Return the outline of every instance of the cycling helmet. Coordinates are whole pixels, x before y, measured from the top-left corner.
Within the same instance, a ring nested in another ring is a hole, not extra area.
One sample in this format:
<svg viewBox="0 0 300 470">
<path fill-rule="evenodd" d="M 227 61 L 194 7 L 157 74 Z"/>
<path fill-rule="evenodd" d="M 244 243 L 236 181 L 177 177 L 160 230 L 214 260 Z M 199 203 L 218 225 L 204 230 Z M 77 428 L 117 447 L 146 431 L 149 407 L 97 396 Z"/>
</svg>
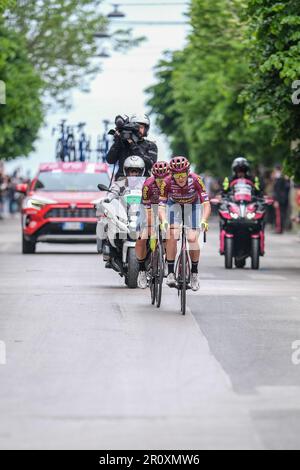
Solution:
<svg viewBox="0 0 300 470">
<path fill-rule="evenodd" d="M 152 168 L 152 173 L 154 177 L 161 177 L 163 178 L 169 175 L 170 171 L 170 167 L 168 163 L 163 161 L 159 161 L 154 164 Z"/>
<path fill-rule="evenodd" d="M 146 133 L 145 136 L 147 136 L 149 132 L 151 123 L 150 120 L 149 116 L 145 114 L 135 114 L 130 118 L 130 122 L 134 124 L 139 124 L 144 125 L 146 129 Z"/>
<path fill-rule="evenodd" d="M 247 159 L 243 157 L 238 157 L 240 158 L 236 158 L 233 162 L 232 167 L 233 174 L 236 175 L 238 171 L 244 171 L 247 175 L 250 171 L 250 165 Z"/>
<path fill-rule="evenodd" d="M 178 173 L 185 172 L 189 172 L 190 168 L 190 163 L 187 158 L 186 158 L 182 156 L 177 156 L 172 159 L 170 163 L 170 169 L 171 173 Z"/>
<path fill-rule="evenodd" d="M 139 156 L 130 156 L 125 160 L 124 164 L 123 169 L 125 176 L 128 176 L 128 173 L 130 169 L 138 170 L 140 176 L 144 176 L 145 172 L 145 163 L 143 159 Z"/>
</svg>

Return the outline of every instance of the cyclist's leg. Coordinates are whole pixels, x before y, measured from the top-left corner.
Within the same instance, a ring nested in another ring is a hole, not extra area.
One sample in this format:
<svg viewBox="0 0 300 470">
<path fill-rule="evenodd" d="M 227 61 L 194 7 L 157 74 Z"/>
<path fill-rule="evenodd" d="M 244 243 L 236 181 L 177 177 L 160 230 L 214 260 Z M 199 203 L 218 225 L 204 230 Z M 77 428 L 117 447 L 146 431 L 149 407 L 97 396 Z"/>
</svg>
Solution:
<svg viewBox="0 0 300 470">
<path fill-rule="evenodd" d="M 189 246 L 189 250 L 192 263 L 198 263 L 200 258 L 200 244 L 199 239 L 200 235 L 201 215 L 201 206 L 198 204 L 185 205 L 185 224 L 189 229 L 187 235 Z"/>
<path fill-rule="evenodd" d="M 191 286 L 194 291 L 197 291 L 200 287 L 198 275 L 200 256 L 200 244 L 199 240 L 200 236 L 200 204 L 194 204 L 189 208 L 188 219 L 189 219 L 187 225 L 192 228 L 188 229 L 187 237 L 189 245 L 189 251 L 192 264 L 191 277 Z"/>
<path fill-rule="evenodd" d="M 138 238 L 136 242 L 136 255 L 138 262 L 139 266 L 138 287 L 143 289 L 147 288 L 147 282 L 146 265 L 148 250 L 147 244 L 149 237 L 151 234 L 151 225 L 152 217 L 151 210 L 145 211 L 143 206 L 141 208 L 140 216 L 139 218 L 137 230 L 138 234 Z"/>
<path fill-rule="evenodd" d="M 142 230 L 144 231 L 139 234 L 139 237 L 136 242 L 136 255 L 139 267 L 138 283 L 138 287 L 142 289 L 146 289 L 148 284 L 146 269 L 147 253 L 148 230 Z"/>
<path fill-rule="evenodd" d="M 141 234 L 139 238 L 136 242 L 136 255 L 139 262 L 144 262 L 146 261 L 147 253 L 147 242 L 148 236 L 145 237 L 144 234 Z"/>
<path fill-rule="evenodd" d="M 175 261 L 177 253 L 177 244 L 180 237 L 180 228 L 182 217 L 181 206 L 173 204 L 168 204 L 168 219 L 170 226 L 167 234 L 166 247 L 166 258 L 168 269 L 167 283 L 170 287 L 174 287 L 176 285 L 175 272 Z"/>
<path fill-rule="evenodd" d="M 151 211 L 146 211 L 142 205 L 140 208 L 140 212 L 137 224 L 137 234 L 138 236 L 136 244 L 136 254 L 138 261 L 140 264 L 140 271 L 146 271 L 145 265 L 147 254 L 147 243 L 149 236 L 151 224 Z"/>
<path fill-rule="evenodd" d="M 200 258 L 200 245 L 199 241 L 200 233 L 199 229 L 189 229 L 188 232 L 187 237 L 189 245 L 189 250 L 192 263 L 197 263 L 198 265 Z"/>
</svg>

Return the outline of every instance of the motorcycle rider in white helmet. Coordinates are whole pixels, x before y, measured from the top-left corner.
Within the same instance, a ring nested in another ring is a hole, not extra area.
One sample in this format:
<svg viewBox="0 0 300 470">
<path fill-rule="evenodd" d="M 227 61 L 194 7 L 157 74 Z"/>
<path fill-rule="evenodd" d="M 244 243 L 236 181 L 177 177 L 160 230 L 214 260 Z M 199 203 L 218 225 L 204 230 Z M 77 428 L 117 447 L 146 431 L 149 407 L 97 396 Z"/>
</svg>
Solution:
<svg viewBox="0 0 300 470">
<path fill-rule="evenodd" d="M 128 187 L 128 177 L 143 177 L 145 174 L 145 164 L 143 159 L 139 156 L 133 156 L 129 157 L 125 160 L 123 168 L 124 177 L 113 183 L 110 189 L 110 194 L 105 198 L 104 202 L 110 203 L 114 199 L 122 196 L 125 192 Z"/>
<path fill-rule="evenodd" d="M 145 164 L 143 159 L 139 156 L 131 156 L 126 159 L 124 163 L 123 171 L 125 176 L 112 184 L 109 195 L 105 198 L 103 202 L 109 203 L 118 198 L 124 195 L 128 186 L 128 178 L 143 177 L 145 173 Z M 107 261 L 105 266 L 108 270 L 112 268 L 110 261 Z M 109 243 L 108 240 L 105 240 L 104 243 Z"/>
</svg>

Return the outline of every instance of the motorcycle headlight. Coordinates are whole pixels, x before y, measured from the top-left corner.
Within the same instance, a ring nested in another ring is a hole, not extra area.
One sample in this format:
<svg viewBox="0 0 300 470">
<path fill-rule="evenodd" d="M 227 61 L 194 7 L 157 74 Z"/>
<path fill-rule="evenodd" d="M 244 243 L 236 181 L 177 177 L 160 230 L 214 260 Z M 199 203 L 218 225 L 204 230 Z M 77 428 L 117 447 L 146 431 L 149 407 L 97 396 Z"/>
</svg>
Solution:
<svg viewBox="0 0 300 470">
<path fill-rule="evenodd" d="M 32 197 L 26 201 L 25 207 L 28 209 L 33 209 L 40 210 L 45 206 L 49 204 L 55 204 L 55 201 L 49 199 L 43 198 L 36 198 Z"/>
<path fill-rule="evenodd" d="M 239 215 L 236 213 L 231 212 L 230 214 L 233 219 L 236 220 L 239 218 Z"/>
<path fill-rule="evenodd" d="M 255 217 L 255 213 L 248 213 L 247 216 L 248 221 L 249 220 L 253 220 Z"/>
<path fill-rule="evenodd" d="M 114 218 L 112 214 L 106 209 L 104 211 L 104 215 L 109 219 L 113 219 Z"/>
</svg>

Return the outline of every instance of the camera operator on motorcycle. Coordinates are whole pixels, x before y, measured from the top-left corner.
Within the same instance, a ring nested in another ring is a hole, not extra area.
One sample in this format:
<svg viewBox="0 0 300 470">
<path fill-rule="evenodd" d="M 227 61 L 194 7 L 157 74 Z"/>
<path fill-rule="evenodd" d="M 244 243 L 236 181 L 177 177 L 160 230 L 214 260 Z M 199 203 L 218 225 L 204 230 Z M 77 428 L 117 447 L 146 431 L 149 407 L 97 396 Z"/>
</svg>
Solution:
<svg viewBox="0 0 300 470">
<path fill-rule="evenodd" d="M 157 160 L 158 154 L 158 149 L 155 143 L 146 139 L 150 129 L 150 118 L 146 115 L 133 115 L 129 120 L 129 116 L 117 116 L 115 121 L 117 129 L 110 131 L 110 135 L 114 135 L 114 143 L 107 156 L 107 162 L 110 164 L 118 164 L 119 166 L 116 176 L 116 181 L 120 178 L 124 177 L 124 163 L 127 158 L 131 156 L 140 156 L 143 160 L 145 164 L 145 176 L 148 177 L 151 175 L 151 169 L 153 165 Z"/>
<path fill-rule="evenodd" d="M 110 189 L 110 194 L 102 201 L 106 203 L 111 203 L 113 200 L 123 196 L 126 191 L 128 187 L 128 178 L 132 178 L 137 177 L 135 178 L 143 177 L 145 173 L 145 165 L 144 161 L 141 157 L 137 156 L 131 156 L 126 159 L 124 163 L 123 170 L 124 177 L 120 179 L 113 184 Z M 111 269 L 111 264 L 109 260 L 105 266 L 107 269 Z M 104 242 L 108 244 L 108 241 Z"/>
<path fill-rule="evenodd" d="M 232 169 L 233 175 L 231 178 L 226 177 L 223 183 L 223 195 L 228 195 L 235 192 L 235 189 L 242 179 L 248 187 L 249 193 L 253 196 L 261 196 L 262 194 L 260 179 L 251 175 L 251 168 L 250 164 L 247 159 L 243 157 L 239 157 L 234 160 L 232 165 Z"/>
<path fill-rule="evenodd" d="M 201 229 L 206 232 L 210 229 L 208 223 L 211 213 L 211 207 L 209 197 L 201 177 L 190 171 L 190 163 L 186 157 L 174 157 L 170 163 L 170 175 L 163 182 L 161 189 L 159 208 L 159 217 L 163 227 L 166 228 L 170 226 L 167 235 L 166 249 L 168 269 L 167 285 L 170 287 L 176 287 L 175 269 L 175 261 L 177 253 L 177 243 L 180 237 L 180 227 L 182 223 L 182 215 L 184 209 L 184 224 L 188 229 L 187 236 L 192 264 L 191 283 L 191 287 L 193 291 L 198 291 L 200 287 L 200 283 L 198 273 L 198 268 L 200 257 L 200 253 L 199 234 Z M 167 208 L 168 210 L 168 220 L 167 217 Z"/>
</svg>

